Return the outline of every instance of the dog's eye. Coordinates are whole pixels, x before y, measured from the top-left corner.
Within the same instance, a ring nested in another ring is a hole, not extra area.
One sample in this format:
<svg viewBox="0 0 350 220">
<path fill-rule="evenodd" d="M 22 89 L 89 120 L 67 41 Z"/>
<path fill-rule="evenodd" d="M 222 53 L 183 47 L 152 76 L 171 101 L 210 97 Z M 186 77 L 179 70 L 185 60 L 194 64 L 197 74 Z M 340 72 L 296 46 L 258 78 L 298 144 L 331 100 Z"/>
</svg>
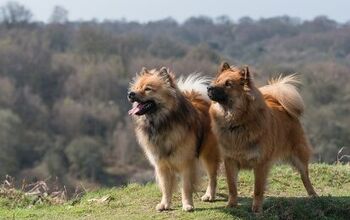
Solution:
<svg viewBox="0 0 350 220">
<path fill-rule="evenodd" d="M 153 90 L 149 87 L 147 87 L 143 90 L 146 91 L 150 91 Z"/>
<path fill-rule="evenodd" d="M 227 87 L 231 87 L 232 85 L 231 80 L 230 82 L 229 80 L 225 82 L 225 86 Z"/>
</svg>

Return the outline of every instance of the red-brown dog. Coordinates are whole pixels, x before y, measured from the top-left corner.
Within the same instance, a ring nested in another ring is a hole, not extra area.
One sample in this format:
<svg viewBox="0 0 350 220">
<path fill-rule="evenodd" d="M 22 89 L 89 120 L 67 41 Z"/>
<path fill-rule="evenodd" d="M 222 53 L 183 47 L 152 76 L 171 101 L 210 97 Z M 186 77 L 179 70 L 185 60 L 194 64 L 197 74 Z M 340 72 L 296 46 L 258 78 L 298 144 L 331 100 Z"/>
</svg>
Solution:
<svg viewBox="0 0 350 220">
<path fill-rule="evenodd" d="M 303 100 L 293 84 L 299 83 L 294 75 L 270 81 L 269 85 L 260 88 L 256 88 L 250 75 L 248 67 L 240 68 L 232 67 L 227 63 L 223 63 L 219 69 L 218 74 L 212 85 L 208 87 L 208 95 L 213 101 L 210 109 L 210 113 L 212 121 L 213 130 L 217 137 L 224 160 L 229 191 L 229 198 L 227 206 L 232 207 L 237 205 L 237 177 L 239 169 L 253 169 L 255 177 L 254 195 L 252 209 L 255 212 L 261 212 L 263 199 L 264 190 L 269 170 L 273 163 L 278 160 L 283 160 L 287 161 L 299 171 L 304 185 L 307 191 L 310 196 L 317 196 L 310 181 L 308 171 L 308 164 L 312 151 L 299 120 L 303 110 Z"/>
</svg>

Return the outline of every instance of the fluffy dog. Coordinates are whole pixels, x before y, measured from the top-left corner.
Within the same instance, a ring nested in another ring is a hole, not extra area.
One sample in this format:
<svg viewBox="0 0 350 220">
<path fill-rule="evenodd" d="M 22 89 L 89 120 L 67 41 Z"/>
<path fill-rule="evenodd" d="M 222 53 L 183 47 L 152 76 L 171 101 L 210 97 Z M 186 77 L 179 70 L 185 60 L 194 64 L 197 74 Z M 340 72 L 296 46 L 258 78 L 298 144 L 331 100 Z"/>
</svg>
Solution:
<svg viewBox="0 0 350 220">
<path fill-rule="evenodd" d="M 190 211 L 194 210 L 192 195 L 196 181 L 198 160 L 202 161 L 209 177 L 209 183 L 205 194 L 202 198 L 203 201 L 213 201 L 215 197 L 217 172 L 220 160 L 219 152 L 216 139 L 211 130 L 209 113 L 210 101 L 207 96 L 206 90 L 209 80 L 198 75 L 194 74 L 185 79 L 181 79 L 176 83 L 173 74 L 163 67 L 159 71 L 155 70 L 148 71 L 144 68 L 136 77 L 130 86 L 128 97 L 129 101 L 133 103 L 133 107 L 129 112 L 133 119 L 138 140 L 150 162 L 154 166 L 157 178 L 162 194 L 161 202 L 156 206 L 156 210 L 161 211 L 169 209 L 174 188 L 176 184 L 176 175 L 179 174 L 182 180 L 182 200 L 183 210 Z"/>
<path fill-rule="evenodd" d="M 210 114 L 212 121 L 213 131 L 217 137 L 224 161 L 229 192 L 228 207 L 232 207 L 237 205 L 237 177 L 239 169 L 253 169 L 255 177 L 254 195 L 252 207 L 252 212 L 262 212 L 262 207 L 264 190 L 269 170 L 273 163 L 277 160 L 283 160 L 288 162 L 297 169 L 301 176 L 302 181 L 307 191 L 310 196 L 317 196 L 310 181 L 308 173 L 308 164 L 312 150 L 307 140 L 299 119 L 303 111 L 303 101 L 294 84 L 299 83 L 294 75 L 276 79 L 269 82 L 269 85 L 259 88 L 255 87 L 249 71 L 248 67 L 239 68 L 231 67 L 228 63 L 224 62 L 219 69 L 216 78 L 208 88 L 208 95 L 213 102 L 210 108 Z"/>
</svg>

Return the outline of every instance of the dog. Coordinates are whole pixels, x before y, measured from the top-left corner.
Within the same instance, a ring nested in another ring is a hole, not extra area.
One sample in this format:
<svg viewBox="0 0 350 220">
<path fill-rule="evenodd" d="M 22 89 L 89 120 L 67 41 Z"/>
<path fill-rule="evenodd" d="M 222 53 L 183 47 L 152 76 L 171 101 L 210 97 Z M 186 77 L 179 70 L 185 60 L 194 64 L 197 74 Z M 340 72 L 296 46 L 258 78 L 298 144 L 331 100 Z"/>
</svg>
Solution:
<svg viewBox="0 0 350 220">
<path fill-rule="evenodd" d="M 133 105 L 129 113 L 132 117 L 135 127 L 135 131 L 138 141 L 150 162 L 155 167 L 156 178 L 162 193 L 162 198 L 160 203 L 156 207 L 157 212 L 170 209 L 172 194 L 176 185 L 176 176 L 179 175 L 182 180 L 182 206 L 184 211 L 192 211 L 194 208 L 192 195 L 196 184 L 198 161 L 201 161 L 208 175 L 209 183 L 205 194 L 201 199 L 204 201 L 213 201 L 215 198 L 217 179 L 217 173 L 220 161 L 220 154 L 216 138 L 212 132 L 211 127 L 209 114 L 210 100 L 207 96 L 206 90 L 210 80 L 197 74 L 192 74 L 185 79 L 181 77 L 177 83 L 172 72 L 164 67 L 159 70 L 148 70 L 145 68 L 136 76 L 129 89 L 128 98 Z"/>
<path fill-rule="evenodd" d="M 212 122 L 213 131 L 217 137 L 224 162 L 229 193 L 227 207 L 237 206 L 237 176 L 240 169 L 253 169 L 255 180 L 252 212 L 261 213 L 265 186 L 269 170 L 275 161 L 280 160 L 287 161 L 300 173 L 302 181 L 307 191 L 310 196 L 317 196 L 309 178 L 308 169 L 308 163 L 312 154 L 312 149 L 306 138 L 305 133 L 299 119 L 303 112 L 304 106 L 303 101 L 295 86 L 299 82 L 296 75 L 281 77 L 270 81 L 268 85 L 258 88 L 254 84 L 248 67 L 239 67 L 230 66 L 227 62 L 223 62 L 220 66 L 216 77 L 207 90 L 208 95 L 212 102 L 209 112 Z"/>
</svg>

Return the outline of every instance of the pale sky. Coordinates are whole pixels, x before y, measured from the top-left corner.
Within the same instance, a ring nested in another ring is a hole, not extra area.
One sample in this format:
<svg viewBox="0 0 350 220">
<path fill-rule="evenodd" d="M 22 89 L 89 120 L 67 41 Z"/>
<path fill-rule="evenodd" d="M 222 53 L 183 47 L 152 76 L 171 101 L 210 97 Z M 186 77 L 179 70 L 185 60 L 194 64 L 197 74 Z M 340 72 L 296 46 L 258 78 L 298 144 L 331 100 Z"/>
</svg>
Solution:
<svg viewBox="0 0 350 220">
<path fill-rule="evenodd" d="M 350 21 L 350 0 L 251 0 L 161 0 L 66 0 L 16 0 L 31 10 L 34 16 L 34 20 L 48 21 L 54 6 L 59 5 L 65 7 L 69 12 L 69 20 L 90 20 L 94 18 L 100 21 L 106 19 L 115 20 L 124 18 L 128 21 L 135 21 L 144 22 L 157 20 L 169 17 L 172 17 L 178 21 L 181 22 L 192 16 L 204 15 L 214 18 L 225 14 L 234 20 L 244 16 L 249 16 L 255 19 L 284 15 L 298 17 L 304 20 L 309 20 L 319 15 L 325 15 L 332 19 L 342 22 Z M 4 5 L 9 0 L 0 0 L 0 6 Z"/>
</svg>

